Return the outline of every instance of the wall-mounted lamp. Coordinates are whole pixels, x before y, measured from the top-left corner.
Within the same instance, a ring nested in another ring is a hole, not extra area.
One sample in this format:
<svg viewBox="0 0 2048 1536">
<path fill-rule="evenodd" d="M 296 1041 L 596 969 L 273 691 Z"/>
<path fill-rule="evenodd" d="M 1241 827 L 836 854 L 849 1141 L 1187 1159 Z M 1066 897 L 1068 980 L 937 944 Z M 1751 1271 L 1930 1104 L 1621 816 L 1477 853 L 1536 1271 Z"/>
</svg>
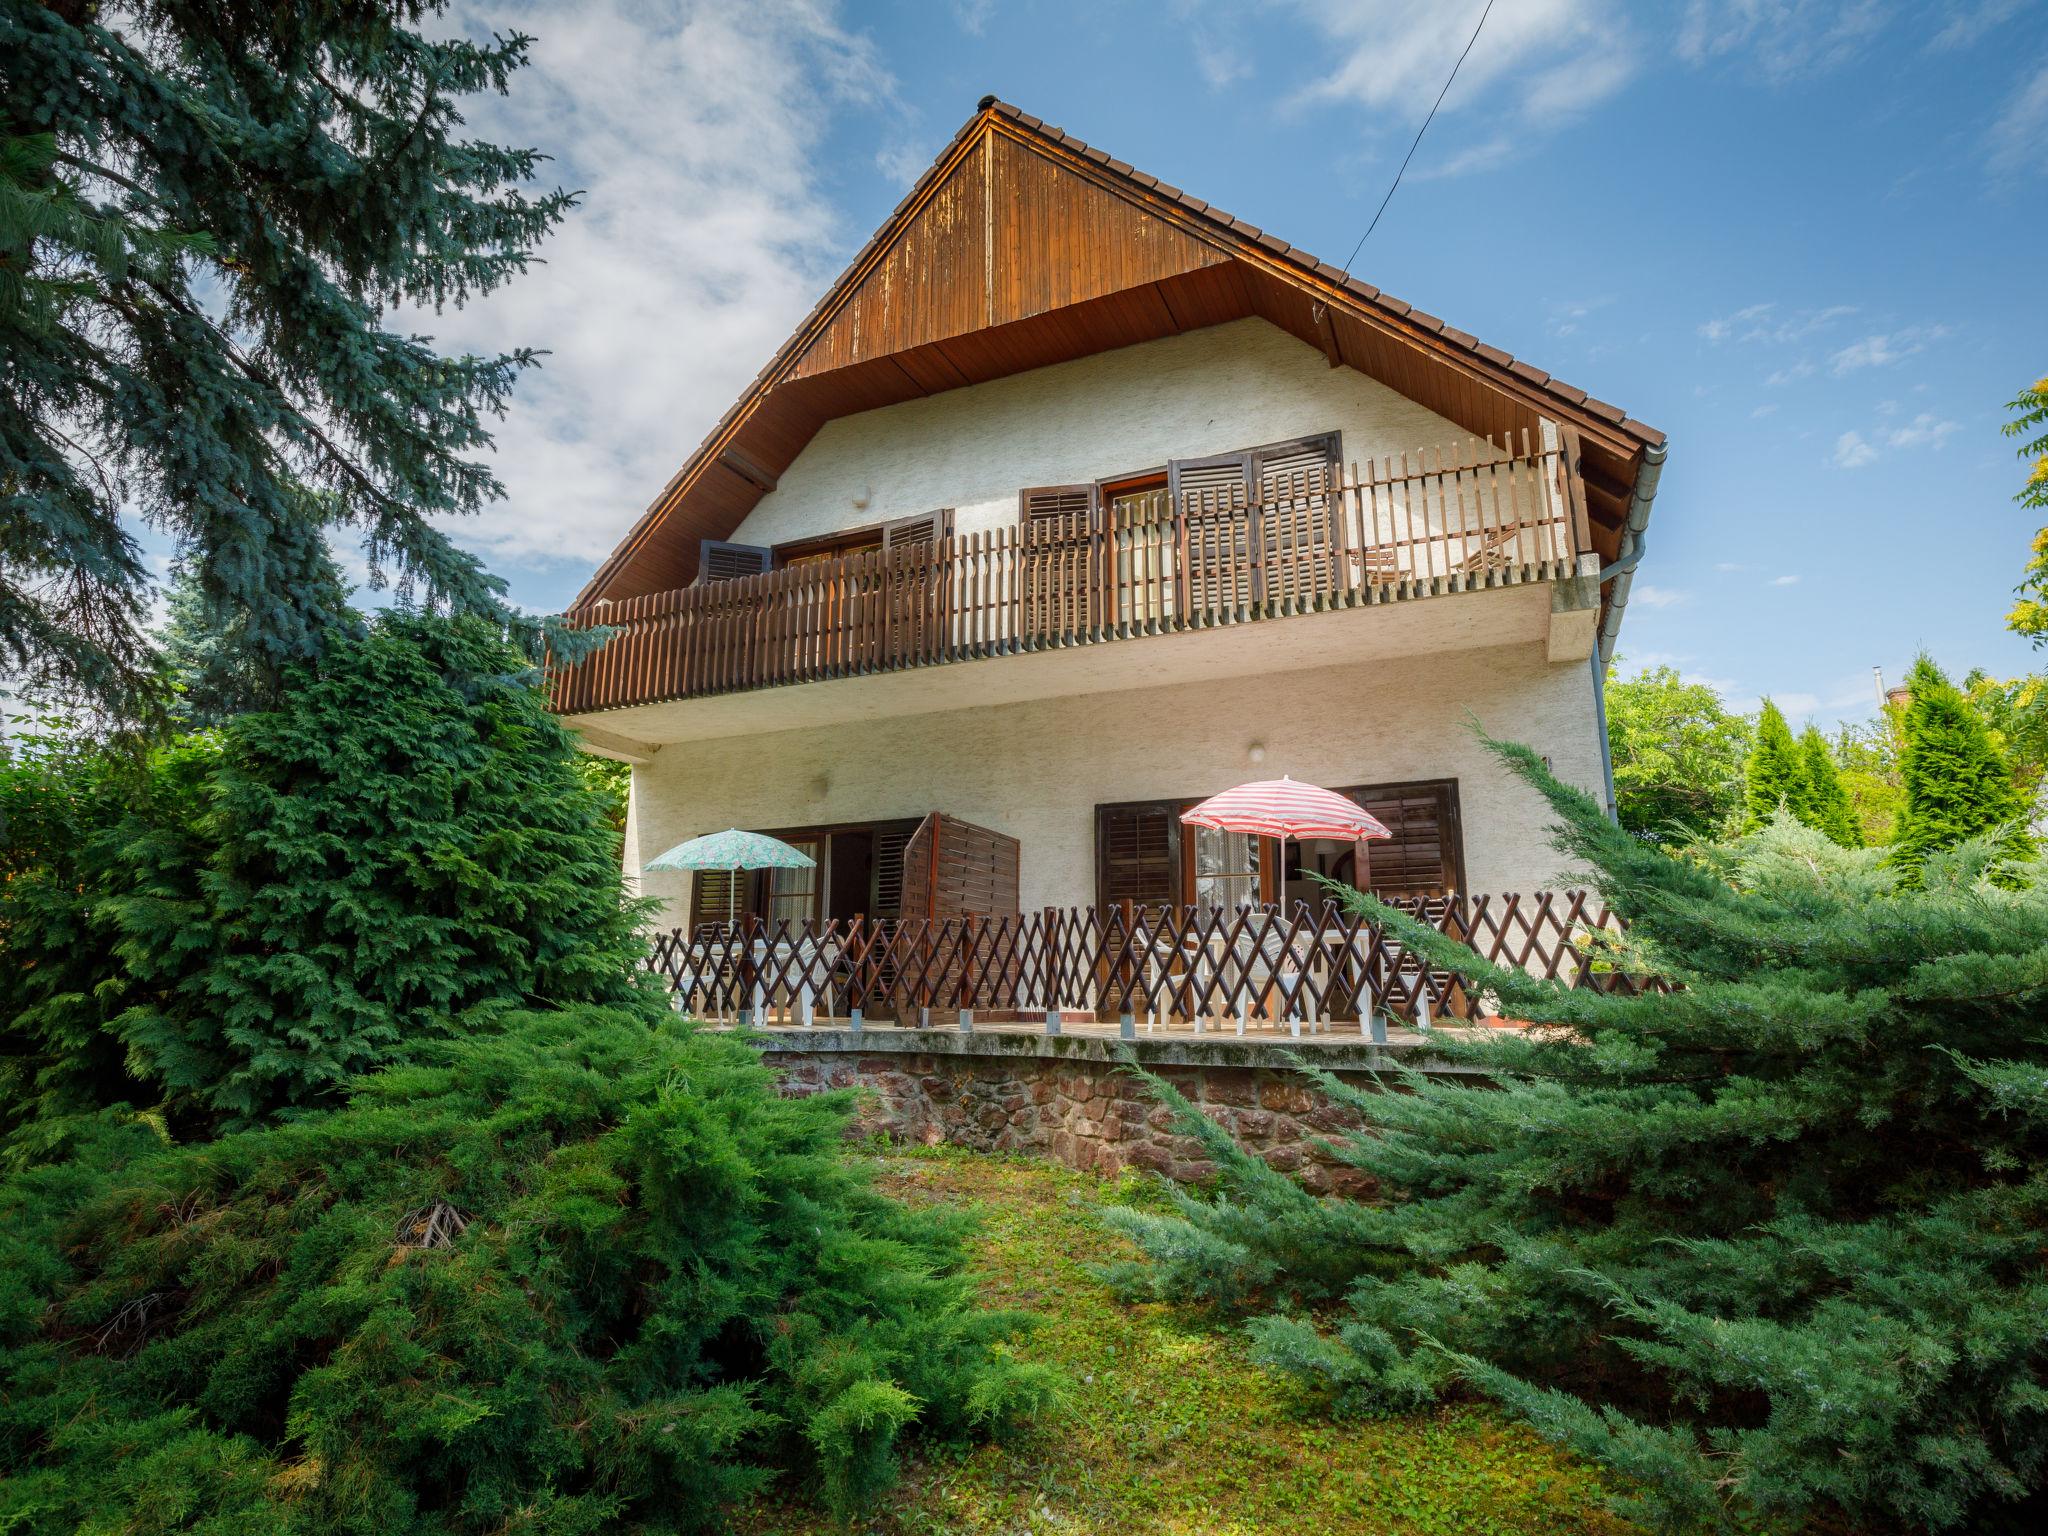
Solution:
<svg viewBox="0 0 2048 1536">
<path fill-rule="evenodd" d="M 1266 755 L 1266 748 L 1262 741 L 1254 741 L 1249 746 L 1247 750 L 1248 761 L 1253 764 L 1258 764 L 1264 762 Z"/>
</svg>

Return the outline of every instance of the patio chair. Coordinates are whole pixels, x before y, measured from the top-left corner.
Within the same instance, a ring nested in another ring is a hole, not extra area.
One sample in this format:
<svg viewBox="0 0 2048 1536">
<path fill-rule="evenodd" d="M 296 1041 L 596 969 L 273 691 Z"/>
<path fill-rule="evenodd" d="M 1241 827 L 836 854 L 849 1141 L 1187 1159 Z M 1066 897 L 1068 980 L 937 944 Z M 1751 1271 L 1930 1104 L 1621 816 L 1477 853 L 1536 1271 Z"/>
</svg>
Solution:
<svg viewBox="0 0 2048 1536">
<path fill-rule="evenodd" d="M 1346 555 L 1351 568 L 1352 584 L 1358 587 L 1369 587 L 1389 584 L 1401 579 L 1402 571 L 1399 551 L 1391 546 L 1375 545 L 1346 551 Z"/>
<path fill-rule="evenodd" d="M 1299 1039 L 1304 1016 L 1312 1034 L 1320 1028 L 1313 994 L 1304 987 L 1309 958 L 1301 939 L 1269 929 L 1241 935 L 1230 941 L 1221 962 L 1234 965 L 1242 985 L 1237 995 L 1237 1035 L 1246 1035 L 1252 997 L 1277 987 L 1293 1036 Z M 1168 997 L 1187 995 L 1184 989 L 1207 987 L 1220 982 L 1218 945 L 1205 943 L 1186 951 L 1187 968 L 1167 977 Z M 1190 1010 L 1195 1033 L 1202 1033 L 1203 1012 Z"/>
<path fill-rule="evenodd" d="M 1461 575 L 1477 575 L 1497 570 L 1513 563 L 1523 528 L 1518 520 L 1480 532 L 1475 544 L 1468 539 L 1467 551 L 1459 565 L 1458 570 Z"/>
</svg>

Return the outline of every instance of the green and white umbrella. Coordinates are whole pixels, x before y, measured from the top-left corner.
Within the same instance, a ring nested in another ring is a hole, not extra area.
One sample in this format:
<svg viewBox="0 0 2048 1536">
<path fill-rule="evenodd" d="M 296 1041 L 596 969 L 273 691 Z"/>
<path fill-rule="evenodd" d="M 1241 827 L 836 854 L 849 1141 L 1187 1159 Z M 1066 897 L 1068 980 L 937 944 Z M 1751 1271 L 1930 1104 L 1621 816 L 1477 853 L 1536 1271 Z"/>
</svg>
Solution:
<svg viewBox="0 0 2048 1536">
<path fill-rule="evenodd" d="M 814 868 L 816 860 L 786 843 L 764 834 L 733 829 L 697 837 L 668 850 L 645 864 L 647 870 L 704 871 L 717 870 L 736 873 L 740 870 Z M 729 889 L 729 921 L 736 919 L 736 880 Z"/>
</svg>

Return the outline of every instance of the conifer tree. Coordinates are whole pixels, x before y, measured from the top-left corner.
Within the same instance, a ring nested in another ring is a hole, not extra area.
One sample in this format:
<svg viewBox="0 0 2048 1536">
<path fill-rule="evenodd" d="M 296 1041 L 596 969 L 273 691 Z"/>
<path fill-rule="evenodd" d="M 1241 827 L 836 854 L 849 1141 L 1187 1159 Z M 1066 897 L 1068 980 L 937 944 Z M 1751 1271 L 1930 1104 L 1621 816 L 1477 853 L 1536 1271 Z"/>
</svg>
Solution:
<svg viewBox="0 0 2048 1536">
<path fill-rule="evenodd" d="M 142 764 L 19 773 L 45 827 L 0 890 L 0 1055 L 13 1058 L 11 1086 L 0 1098 L 0 1132 L 15 1132 L 17 1158 L 49 1145 L 61 1118 L 124 1101 L 165 1111 L 181 1136 L 334 1102 L 350 1077 L 399 1059 L 449 1030 L 462 1010 L 577 1001 L 662 1008 L 634 982 L 646 950 L 621 885 L 607 799 L 582 781 L 573 740 L 550 712 L 531 671 L 488 623 L 391 614 L 331 647 L 318 664 L 295 669 L 279 710 L 236 715 L 215 732 L 158 746 Z"/>
<path fill-rule="evenodd" d="M 1751 750 L 1745 765 L 1745 826 L 1751 831 L 1768 824 L 1782 806 L 1804 821 L 1808 819 L 1809 786 L 1802 757 L 1781 711 L 1770 699 L 1763 700 Z"/>
<path fill-rule="evenodd" d="M 253 674 L 267 686 L 353 621 L 337 592 L 326 536 L 348 529 L 414 601 L 524 624 L 502 604 L 502 585 L 450 541 L 438 519 L 475 510 L 500 492 L 480 459 L 489 420 L 535 352 L 452 357 L 385 323 L 392 304 L 457 305 L 514 277 L 573 198 L 525 191 L 542 157 L 461 136 L 463 98 L 508 87 L 532 40 L 516 34 L 479 43 L 419 25 L 443 0 L 365 0 L 349 5 L 240 5 L 148 0 L 110 10 L 90 0 L 0 6 L 0 665 L 22 688 L 78 695 L 117 715 L 161 705 L 165 681 L 141 632 L 148 575 L 123 513 L 135 512 L 172 536 L 194 574 L 206 629 L 238 642 L 217 681 Z"/>
<path fill-rule="evenodd" d="M 1909 880 L 1916 877 L 1930 852 L 1953 847 L 1966 839 L 1995 834 L 2004 838 L 2009 854 L 2023 855 L 2029 847 L 2023 825 L 2027 807 L 2015 788 L 2010 768 L 1977 711 L 1928 656 L 1920 656 L 1909 673 L 1910 700 L 1904 716 L 1901 774 L 1905 797 L 1893 838 L 1893 860 Z"/>
<path fill-rule="evenodd" d="M 89 1140 L 80 1155 L 0 1185 L 0 1524 L 14 1533 L 182 1531 L 258 1536 L 377 1532 L 385 1536 L 583 1536 L 720 1531 L 729 1507 L 782 1471 L 846 1518 L 888 1484 L 906 1438 L 981 1439 L 1051 1405 L 1057 1383 L 1009 1342 L 1024 1320 L 983 1307 L 963 1267 L 957 1214 L 884 1200 L 841 1144 L 854 1106 L 846 1093 L 784 1099 L 752 1044 L 619 1010 L 581 1006 L 472 1021 L 456 1037 L 422 1045 L 418 1064 L 356 1082 L 347 1108 L 168 1152 L 137 1125 Z"/>
<path fill-rule="evenodd" d="M 1817 727 L 1809 725 L 1799 740 L 1806 791 L 1805 804 L 1808 815 L 1803 819 L 1841 846 L 1851 848 L 1864 846 L 1862 832 L 1848 795 L 1840 779 L 1829 744 Z"/>
<path fill-rule="evenodd" d="M 1180 1116 L 1223 1170 L 1219 1196 L 1181 1192 L 1174 1214 L 1126 1218 L 1152 1262 L 1138 1277 L 1163 1297 L 1261 1305 L 1254 1350 L 1342 1412 L 1390 1410 L 1476 1389 L 1621 1474 L 1633 1510 L 1665 1530 L 1857 1529 L 2020 1532 L 2048 1493 L 2048 1030 L 2048 888 L 2002 889 L 1983 841 L 1927 856 L 1922 887 L 1904 887 L 1879 850 L 1845 850 L 1788 816 L 1697 863 L 1646 848 L 1522 747 L 1492 745 L 1557 813 L 1559 844 L 1630 926 L 1619 970 L 1666 978 L 1673 992 L 1587 990 L 1492 965 L 1452 939 L 1362 895 L 1350 902 L 1427 962 L 1454 970 L 1526 1028 L 1438 1032 L 1431 1051 L 1456 1071 L 1399 1070 L 1383 1093 L 1317 1074 L 1323 1090 L 1364 1122 L 1339 1148 L 1382 1192 L 1371 1204 L 1319 1199 L 1248 1153 L 1184 1102 Z"/>
</svg>

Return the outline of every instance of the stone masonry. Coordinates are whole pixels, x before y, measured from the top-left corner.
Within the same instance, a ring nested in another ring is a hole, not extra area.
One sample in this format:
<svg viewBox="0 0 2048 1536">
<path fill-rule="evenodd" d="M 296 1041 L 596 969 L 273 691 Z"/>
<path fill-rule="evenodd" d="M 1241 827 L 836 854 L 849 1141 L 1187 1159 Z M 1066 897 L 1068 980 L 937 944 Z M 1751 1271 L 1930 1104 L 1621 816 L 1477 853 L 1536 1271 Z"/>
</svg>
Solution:
<svg viewBox="0 0 2048 1536">
<path fill-rule="evenodd" d="M 1370 1194 L 1370 1179 L 1345 1165 L 1327 1141 L 1357 1124 L 1355 1116 L 1333 1104 L 1294 1065 L 1295 1056 L 1275 1045 L 1234 1042 L 1124 1042 L 1098 1037 L 890 1030 L 775 1030 L 758 1039 L 792 1095 L 848 1086 L 867 1090 L 858 1128 L 913 1142 L 1042 1155 L 1079 1169 L 1113 1175 L 1128 1167 L 1150 1169 L 1182 1183 L 1199 1183 L 1216 1172 L 1197 1139 L 1177 1132 L 1171 1112 L 1125 1064 L 1133 1061 L 1168 1082 L 1246 1148 L 1317 1193 Z M 1299 1055 L 1349 1081 L 1368 1087 L 1405 1048 L 1351 1043 L 1305 1043 Z"/>
</svg>

